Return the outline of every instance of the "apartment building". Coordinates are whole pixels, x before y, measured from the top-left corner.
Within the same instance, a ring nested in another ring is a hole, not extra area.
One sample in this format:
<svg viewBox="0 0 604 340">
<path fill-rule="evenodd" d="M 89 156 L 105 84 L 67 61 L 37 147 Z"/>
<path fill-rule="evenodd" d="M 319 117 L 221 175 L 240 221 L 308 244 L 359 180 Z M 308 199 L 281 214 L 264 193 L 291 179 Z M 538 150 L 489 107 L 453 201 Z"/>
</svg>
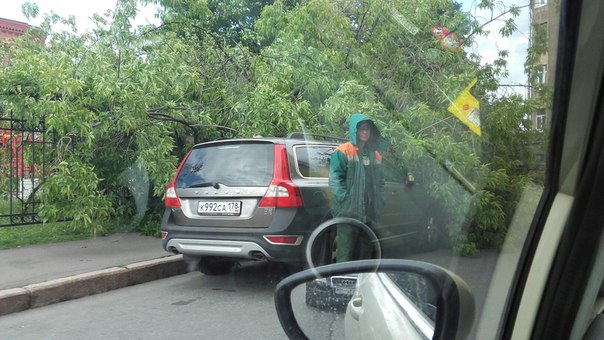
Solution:
<svg viewBox="0 0 604 340">
<path fill-rule="evenodd" d="M 531 24 L 541 25 L 547 33 L 547 52 L 540 56 L 539 64 L 535 66 L 536 78 L 535 83 L 529 85 L 534 86 L 540 84 L 547 84 L 553 88 L 555 80 L 554 77 L 555 73 L 558 43 L 559 19 L 559 0 L 531 0 L 530 8 Z M 551 118 L 551 109 L 543 107 L 537 110 L 533 113 L 532 120 L 534 130 L 543 131 L 550 126 Z M 533 91 L 529 91 L 530 97 L 537 94 Z M 531 33 L 531 45 L 535 36 Z"/>
</svg>

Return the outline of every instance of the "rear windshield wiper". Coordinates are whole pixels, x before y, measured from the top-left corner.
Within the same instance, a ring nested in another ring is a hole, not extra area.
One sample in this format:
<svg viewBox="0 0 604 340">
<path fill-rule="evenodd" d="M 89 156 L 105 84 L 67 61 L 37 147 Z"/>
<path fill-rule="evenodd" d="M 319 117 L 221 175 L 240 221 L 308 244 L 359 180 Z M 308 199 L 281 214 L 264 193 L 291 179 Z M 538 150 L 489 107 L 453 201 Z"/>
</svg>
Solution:
<svg viewBox="0 0 604 340">
<path fill-rule="evenodd" d="M 220 185 L 218 182 L 202 182 L 204 183 L 200 183 L 194 184 L 189 186 L 189 188 L 193 188 L 208 187 L 214 187 L 215 189 L 219 189 Z"/>
</svg>

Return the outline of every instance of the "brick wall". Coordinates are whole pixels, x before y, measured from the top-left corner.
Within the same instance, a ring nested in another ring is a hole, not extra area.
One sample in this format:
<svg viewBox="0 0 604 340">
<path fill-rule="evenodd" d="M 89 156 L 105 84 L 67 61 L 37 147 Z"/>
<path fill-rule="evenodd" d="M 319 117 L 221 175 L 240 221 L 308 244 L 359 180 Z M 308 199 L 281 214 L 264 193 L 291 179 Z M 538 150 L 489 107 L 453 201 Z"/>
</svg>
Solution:
<svg viewBox="0 0 604 340">
<path fill-rule="evenodd" d="M 8 19 L 0 18 L 0 39 L 10 39 L 18 37 L 24 34 L 30 26 L 29 24 Z"/>
</svg>

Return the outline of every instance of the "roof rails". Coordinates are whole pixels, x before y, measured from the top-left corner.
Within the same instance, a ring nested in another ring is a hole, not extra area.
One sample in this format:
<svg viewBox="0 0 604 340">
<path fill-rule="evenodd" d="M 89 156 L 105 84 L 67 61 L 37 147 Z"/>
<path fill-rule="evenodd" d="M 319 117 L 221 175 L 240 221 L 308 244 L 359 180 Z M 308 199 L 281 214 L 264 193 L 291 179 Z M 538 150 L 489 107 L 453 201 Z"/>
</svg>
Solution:
<svg viewBox="0 0 604 340">
<path fill-rule="evenodd" d="M 294 132 L 287 135 L 287 138 L 296 139 L 309 139 L 318 140 L 329 141 L 346 142 L 349 140 L 348 139 L 340 137 L 338 137 L 327 135 L 309 133 L 301 132 Z"/>
</svg>

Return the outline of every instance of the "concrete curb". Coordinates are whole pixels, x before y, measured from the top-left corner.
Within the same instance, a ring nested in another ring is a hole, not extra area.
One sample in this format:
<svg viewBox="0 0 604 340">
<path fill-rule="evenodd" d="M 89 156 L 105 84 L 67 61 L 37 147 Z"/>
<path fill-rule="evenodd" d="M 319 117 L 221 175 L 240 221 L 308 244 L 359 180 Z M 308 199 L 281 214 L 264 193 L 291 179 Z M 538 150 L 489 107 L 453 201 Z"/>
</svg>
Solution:
<svg viewBox="0 0 604 340">
<path fill-rule="evenodd" d="M 179 254 L 136 263 L 120 267 L 113 267 L 97 271 L 29 285 L 19 288 L 0 290 L 0 316 L 42 306 L 105 292 L 124 287 L 187 273 L 187 265 Z"/>
</svg>

